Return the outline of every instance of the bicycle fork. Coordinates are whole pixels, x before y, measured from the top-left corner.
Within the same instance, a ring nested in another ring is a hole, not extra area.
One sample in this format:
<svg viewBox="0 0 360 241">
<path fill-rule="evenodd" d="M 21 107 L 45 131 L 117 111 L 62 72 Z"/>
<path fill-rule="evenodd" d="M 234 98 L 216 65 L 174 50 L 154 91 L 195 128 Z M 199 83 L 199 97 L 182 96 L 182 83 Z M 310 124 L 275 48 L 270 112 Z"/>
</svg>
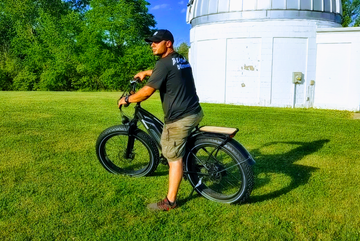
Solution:
<svg viewBox="0 0 360 241">
<path fill-rule="evenodd" d="M 130 122 L 129 126 L 128 135 L 128 139 L 127 146 L 125 154 L 125 158 L 127 159 L 131 159 L 131 161 L 134 157 L 133 149 L 134 149 L 135 136 L 133 134 L 135 131 L 137 127 L 136 123 Z"/>
</svg>

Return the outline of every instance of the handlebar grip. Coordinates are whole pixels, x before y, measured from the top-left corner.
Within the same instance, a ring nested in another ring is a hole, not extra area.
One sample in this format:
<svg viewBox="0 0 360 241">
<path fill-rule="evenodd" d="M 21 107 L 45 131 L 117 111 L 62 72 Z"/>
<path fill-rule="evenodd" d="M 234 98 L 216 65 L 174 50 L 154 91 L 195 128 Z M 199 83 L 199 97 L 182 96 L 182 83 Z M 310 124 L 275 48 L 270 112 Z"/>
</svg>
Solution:
<svg viewBox="0 0 360 241">
<path fill-rule="evenodd" d="M 142 80 L 138 77 L 136 78 L 135 78 L 131 80 L 130 79 L 130 83 L 131 85 L 136 83 L 140 83 L 141 81 Z"/>
<path fill-rule="evenodd" d="M 128 105 L 130 104 L 124 104 L 119 106 L 119 110 L 121 110 L 123 106 L 126 107 L 130 106 Z"/>
</svg>

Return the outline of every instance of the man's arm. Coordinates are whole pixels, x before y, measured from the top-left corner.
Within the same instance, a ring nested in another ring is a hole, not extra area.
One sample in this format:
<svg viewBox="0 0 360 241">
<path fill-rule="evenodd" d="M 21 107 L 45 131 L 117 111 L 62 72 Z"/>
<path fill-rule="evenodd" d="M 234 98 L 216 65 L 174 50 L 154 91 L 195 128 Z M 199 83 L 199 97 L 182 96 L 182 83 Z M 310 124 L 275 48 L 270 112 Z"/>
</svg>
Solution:
<svg viewBox="0 0 360 241">
<path fill-rule="evenodd" d="M 139 78 L 142 82 L 146 76 L 151 76 L 153 71 L 154 70 L 148 70 L 140 72 L 134 76 L 134 79 Z"/>
<path fill-rule="evenodd" d="M 134 94 L 130 96 L 129 95 L 128 102 L 131 103 L 135 103 L 143 101 L 150 97 L 156 90 L 156 89 L 149 86 L 143 86 L 139 91 Z M 125 101 L 125 97 L 124 97 L 118 102 L 118 106 L 119 108 L 121 104 L 122 105 L 127 104 Z"/>
</svg>

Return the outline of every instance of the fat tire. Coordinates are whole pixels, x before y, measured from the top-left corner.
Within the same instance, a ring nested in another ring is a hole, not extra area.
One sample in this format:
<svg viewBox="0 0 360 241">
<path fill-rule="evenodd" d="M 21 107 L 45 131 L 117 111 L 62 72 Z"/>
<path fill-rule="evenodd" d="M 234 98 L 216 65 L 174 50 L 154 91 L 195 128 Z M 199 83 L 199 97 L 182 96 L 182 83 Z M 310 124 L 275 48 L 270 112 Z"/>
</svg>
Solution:
<svg viewBox="0 0 360 241">
<path fill-rule="evenodd" d="M 195 190 L 204 197 L 210 200 L 222 203 L 243 203 L 248 201 L 254 185 L 254 177 L 252 167 L 247 160 L 252 156 L 241 146 L 241 144 L 232 139 L 219 149 L 219 155 L 224 155 L 216 159 L 209 160 L 208 161 L 204 153 L 208 153 L 205 150 L 211 151 L 221 144 L 224 139 L 219 137 L 199 135 L 192 140 L 185 159 L 185 166 L 186 176 Z M 217 175 L 211 176 L 205 176 L 209 173 L 217 173 Z M 208 171 L 212 169 L 217 171 Z M 200 183 L 201 176 L 203 178 Z M 226 157 L 222 159 L 221 157 Z"/>
<path fill-rule="evenodd" d="M 128 138 L 128 126 L 124 125 L 116 125 L 108 128 L 101 133 L 98 138 L 96 144 L 96 152 L 98 159 L 104 168 L 111 173 L 127 175 L 135 177 L 139 177 L 151 175 L 157 168 L 159 161 L 159 153 L 155 143 L 147 133 L 139 129 L 134 132 L 135 141 L 134 152 L 131 159 L 127 159 L 124 157 Z"/>
</svg>

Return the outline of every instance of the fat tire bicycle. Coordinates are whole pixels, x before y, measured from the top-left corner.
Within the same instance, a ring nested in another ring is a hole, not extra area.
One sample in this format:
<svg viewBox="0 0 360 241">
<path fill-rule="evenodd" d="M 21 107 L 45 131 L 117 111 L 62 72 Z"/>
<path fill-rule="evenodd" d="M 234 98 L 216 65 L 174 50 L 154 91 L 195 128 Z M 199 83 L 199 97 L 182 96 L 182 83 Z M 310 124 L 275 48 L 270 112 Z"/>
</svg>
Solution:
<svg viewBox="0 0 360 241">
<path fill-rule="evenodd" d="M 193 188 L 191 195 L 195 191 L 204 197 L 210 200 L 223 203 L 243 203 L 248 200 L 252 191 L 254 183 L 254 177 L 252 167 L 255 163 L 254 159 L 248 151 L 238 142 L 233 138 L 240 129 L 234 128 L 207 126 L 197 127 L 192 132 L 188 138 L 186 145 L 186 151 L 183 158 L 184 170 L 184 179 L 189 180 Z M 159 119 L 149 112 L 142 108 L 140 102 L 135 105 L 135 111 L 132 118 L 125 115 L 121 106 L 119 107 L 122 120 L 122 125 L 115 125 L 104 130 L 99 136 L 96 143 L 96 152 L 98 159 L 104 168 L 110 173 L 127 175 L 135 177 L 149 176 L 155 171 L 159 163 L 167 164 L 166 159 L 158 153 L 162 151 L 160 142 L 162 130 L 164 125 Z M 137 80 L 131 80 L 129 90 L 124 92 L 120 99 L 124 96 L 135 93 L 137 84 Z M 143 125 L 146 131 L 139 129 L 138 125 L 139 122 Z"/>
</svg>

